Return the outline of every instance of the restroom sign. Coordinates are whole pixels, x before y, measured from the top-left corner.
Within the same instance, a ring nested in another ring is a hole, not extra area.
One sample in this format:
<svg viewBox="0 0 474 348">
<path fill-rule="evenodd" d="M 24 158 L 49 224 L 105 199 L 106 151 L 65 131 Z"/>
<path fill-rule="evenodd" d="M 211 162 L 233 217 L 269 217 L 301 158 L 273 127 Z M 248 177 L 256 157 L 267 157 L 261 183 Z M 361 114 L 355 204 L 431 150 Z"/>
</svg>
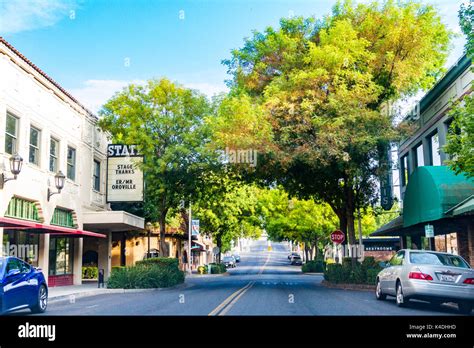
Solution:
<svg viewBox="0 0 474 348">
<path fill-rule="evenodd" d="M 107 148 L 107 202 L 139 202 L 143 201 L 143 173 L 140 166 L 143 162 L 143 156 L 138 152 L 137 145 L 109 144 Z"/>
</svg>

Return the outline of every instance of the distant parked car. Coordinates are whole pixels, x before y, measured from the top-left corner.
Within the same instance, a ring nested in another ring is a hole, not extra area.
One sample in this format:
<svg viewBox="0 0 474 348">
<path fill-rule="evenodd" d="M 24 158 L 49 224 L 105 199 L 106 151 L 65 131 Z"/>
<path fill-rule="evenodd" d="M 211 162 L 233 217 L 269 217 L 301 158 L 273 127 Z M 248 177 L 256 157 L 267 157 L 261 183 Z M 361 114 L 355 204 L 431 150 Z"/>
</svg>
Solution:
<svg viewBox="0 0 474 348">
<path fill-rule="evenodd" d="M 294 256 L 299 256 L 299 254 L 295 252 L 292 252 L 292 253 L 288 255 L 288 260 L 292 260 L 290 259 Z"/>
<path fill-rule="evenodd" d="M 232 256 L 225 256 L 222 261 L 226 268 L 235 268 L 236 266 L 236 261 L 234 257 Z"/>
<path fill-rule="evenodd" d="M 236 254 L 234 254 L 232 255 L 237 263 L 241 262 L 240 261 L 240 256 Z"/>
<path fill-rule="evenodd" d="M 302 260 L 300 256 L 298 255 L 293 255 L 290 260 L 290 264 L 293 265 L 302 265 Z"/>
<path fill-rule="evenodd" d="M 41 270 L 36 268 L 21 260 L 15 257 L 0 257 L 0 312 L 1 314 L 17 310 L 28 308 L 34 313 L 41 313 L 46 311 L 48 300 L 48 289 L 45 278 Z"/>
<path fill-rule="evenodd" d="M 385 266 L 383 270 L 376 277 L 376 298 L 383 301 L 387 295 L 396 297 L 397 306 L 404 306 L 412 299 L 424 300 L 437 304 L 448 302 L 454 302 L 458 304 L 459 311 L 464 314 L 468 314 L 472 311 L 474 300 L 474 271 L 462 257 L 452 254 L 439 252 L 418 250 L 399 250 Z"/>
<path fill-rule="evenodd" d="M 159 251 L 160 250 L 152 248 L 154 249 L 150 249 L 149 253 L 148 250 L 144 255 L 143 259 L 154 258 L 159 257 Z"/>
</svg>

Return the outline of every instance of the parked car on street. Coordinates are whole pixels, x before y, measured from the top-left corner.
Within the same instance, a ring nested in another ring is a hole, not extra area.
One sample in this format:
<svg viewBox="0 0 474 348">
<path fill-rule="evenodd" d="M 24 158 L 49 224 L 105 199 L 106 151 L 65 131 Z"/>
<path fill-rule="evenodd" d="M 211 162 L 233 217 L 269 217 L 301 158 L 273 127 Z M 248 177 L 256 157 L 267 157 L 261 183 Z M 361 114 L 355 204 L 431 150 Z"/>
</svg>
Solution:
<svg viewBox="0 0 474 348">
<path fill-rule="evenodd" d="M 293 255 L 290 260 L 290 264 L 293 265 L 302 265 L 302 260 L 300 256 L 298 255 Z"/>
<path fill-rule="evenodd" d="M 424 300 L 437 304 L 448 302 L 454 302 L 458 304 L 459 311 L 464 314 L 468 314 L 472 311 L 474 300 L 474 271 L 462 257 L 452 254 L 432 251 L 418 250 L 399 250 L 377 275 L 376 282 L 376 298 L 383 301 L 387 295 L 395 296 L 397 305 L 404 306 L 412 299 Z"/>
<path fill-rule="evenodd" d="M 225 256 L 222 261 L 226 268 L 235 268 L 236 266 L 236 261 L 234 257 L 232 256 Z"/>
<path fill-rule="evenodd" d="M 17 310 L 28 308 L 34 313 L 41 313 L 46 311 L 48 300 L 48 288 L 43 273 L 38 269 L 15 257 L 0 257 L 0 312 L 1 314 Z"/>
<path fill-rule="evenodd" d="M 237 263 L 241 262 L 240 261 L 240 256 L 236 254 L 234 254 L 232 255 Z"/>
<path fill-rule="evenodd" d="M 295 252 L 292 252 L 292 253 L 288 255 L 288 260 L 292 260 L 290 259 L 294 256 L 299 256 L 299 254 Z"/>
<path fill-rule="evenodd" d="M 144 260 L 150 258 L 155 258 L 159 257 L 159 250 L 154 248 L 153 248 L 146 252 L 145 253 L 143 258 Z"/>
</svg>

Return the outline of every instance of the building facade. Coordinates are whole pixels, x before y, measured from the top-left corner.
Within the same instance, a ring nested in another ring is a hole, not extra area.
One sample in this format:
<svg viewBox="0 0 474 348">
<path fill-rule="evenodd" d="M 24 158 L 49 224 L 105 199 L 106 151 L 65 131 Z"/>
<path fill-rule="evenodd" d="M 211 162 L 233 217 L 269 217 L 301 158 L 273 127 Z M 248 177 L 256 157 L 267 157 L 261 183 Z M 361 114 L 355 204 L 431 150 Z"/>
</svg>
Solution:
<svg viewBox="0 0 474 348">
<path fill-rule="evenodd" d="M 23 159 L 21 170 L 16 179 L 0 182 L 0 238 L 2 242 L 2 254 L 12 254 L 28 260 L 32 264 L 42 269 L 50 286 L 81 284 L 83 258 L 95 259 L 97 265 L 104 270 L 106 276 L 110 273 L 111 267 L 113 234 L 144 229 L 144 219 L 122 211 L 111 211 L 105 196 L 106 154 L 107 136 L 97 129 L 97 118 L 59 85 L 7 42 L 0 37 L 0 171 L 4 178 L 13 178 L 11 167 L 16 154 Z M 58 191 L 57 181 L 61 179 L 64 172 L 64 187 Z"/>
<path fill-rule="evenodd" d="M 452 120 L 448 113 L 453 102 L 460 100 L 471 92 L 473 77 L 471 61 L 465 54 L 421 100 L 414 111 L 403 120 L 413 128 L 413 134 L 399 144 L 398 158 L 399 164 L 400 195 L 402 203 L 402 212 L 400 216 L 378 230 L 372 235 L 400 236 L 402 248 L 427 249 L 454 253 L 462 256 L 474 266 L 474 181 L 468 178 L 462 173 L 456 175 L 447 165 L 448 155 L 442 150 L 446 142 Z M 434 237 L 430 237 L 433 230 Z"/>
</svg>

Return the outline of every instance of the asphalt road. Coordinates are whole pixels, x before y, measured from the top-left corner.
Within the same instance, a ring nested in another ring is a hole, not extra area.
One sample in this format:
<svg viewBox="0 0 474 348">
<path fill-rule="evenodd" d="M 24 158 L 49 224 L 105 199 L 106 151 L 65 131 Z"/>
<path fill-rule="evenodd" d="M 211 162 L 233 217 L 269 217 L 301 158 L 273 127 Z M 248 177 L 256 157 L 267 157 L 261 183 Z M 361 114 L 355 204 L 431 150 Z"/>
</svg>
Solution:
<svg viewBox="0 0 474 348">
<path fill-rule="evenodd" d="M 443 305 L 438 307 L 422 302 L 411 302 L 408 308 L 398 308 L 393 298 L 386 301 L 377 301 L 372 291 L 357 291 L 325 288 L 321 283 L 323 279 L 321 275 L 309 275 L 301 273 L 300 266 L 290 266 L 287 258 L 288 250 L 284 244 L 273 244 L 273 251 L 267 251 L 267 240 L 254 241 L 249 251 L 241 254 L 241 261 L 236 268 L 228 270 L 229 275 L 194 276 L 186 279 L 185 284 L 177 288 L 136 293 L 99 295 L 88 297 L 78 298 L 73 304 L 66 300 L 51 302 L 45 315 L 216 315 L 372 315 L 458 315 L 455 305 Z"/>
</svg>

